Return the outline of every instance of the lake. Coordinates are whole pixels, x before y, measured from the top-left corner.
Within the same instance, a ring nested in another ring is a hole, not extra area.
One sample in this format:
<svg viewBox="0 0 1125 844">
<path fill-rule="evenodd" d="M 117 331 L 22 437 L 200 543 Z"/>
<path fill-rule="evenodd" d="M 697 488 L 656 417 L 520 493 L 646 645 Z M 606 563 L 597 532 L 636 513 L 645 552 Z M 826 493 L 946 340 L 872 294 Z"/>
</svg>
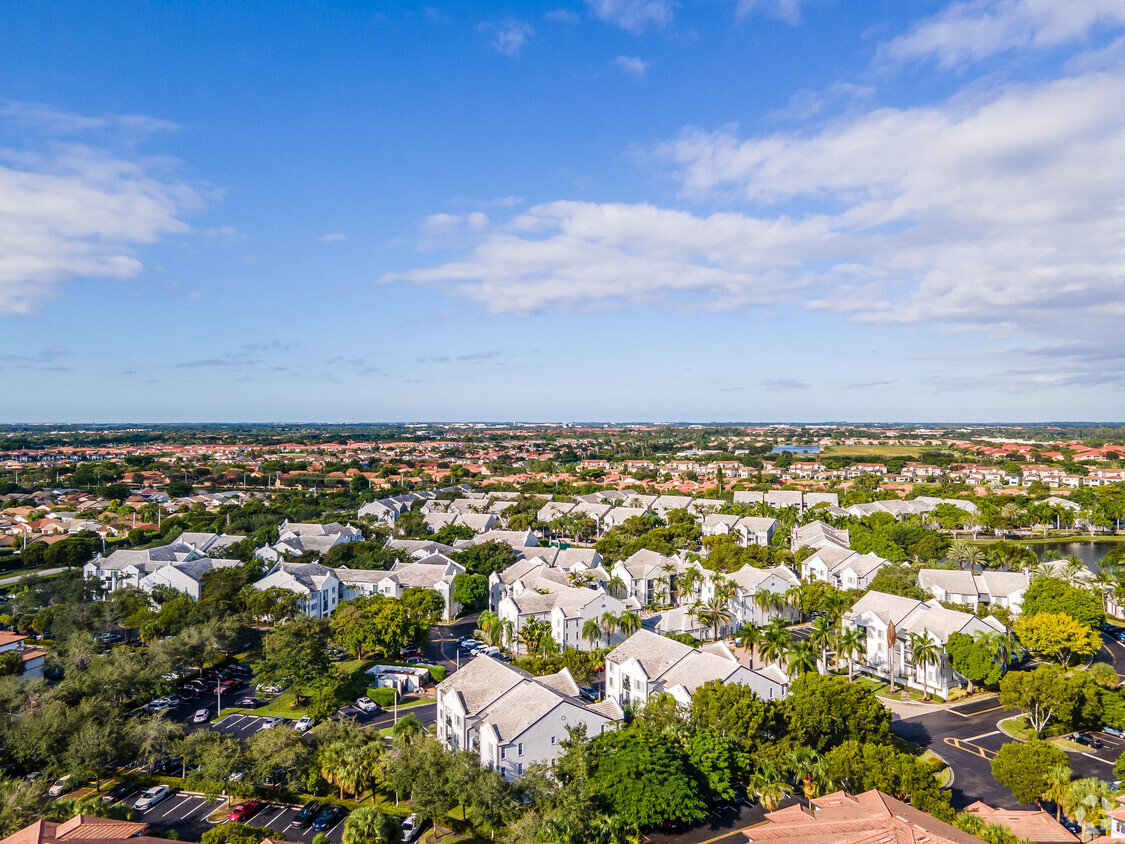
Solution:
<svg viewBox="0 0 1125 844">
<path fill-rule="evenodd" d="M 784 444 L 776 447 L 770 452 L 773 454 L 780 454 L 787 451 L 792 453 L 807 454 L 816 454 L 821 453 L 822 449 L 818 446 L 811 446 Z"/>
<path fill-rule="evenodd" d="M 1088 541 L 1070 541 L 1066 542 L 1057 542 L 1029 545 L 1039 559 L 1043 559 L 1048 551 L 1054 551 L 1064 556 L 1074 555 L 1088 566 L 1094 565 L 1116 547 L 1119 546 L 1115 543 L 1096 543 Z"/>
</svg>

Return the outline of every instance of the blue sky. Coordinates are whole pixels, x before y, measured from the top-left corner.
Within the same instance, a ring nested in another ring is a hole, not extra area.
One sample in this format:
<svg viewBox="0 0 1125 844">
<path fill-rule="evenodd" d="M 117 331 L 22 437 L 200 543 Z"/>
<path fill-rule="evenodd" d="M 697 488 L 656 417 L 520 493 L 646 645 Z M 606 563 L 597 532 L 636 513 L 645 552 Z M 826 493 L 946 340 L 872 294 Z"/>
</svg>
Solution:
<svg viewBox="0 0 1125 844">
<path fill-rule="evenodd" d="M 0 422 L 216 421 L 687 420 L 1021 421 L 1125 418 L 1125 5 L 1119 0 L 976 0 L 960 3 L 799 0 L 572 0 L 568 3 L 201 4 L 7 3 L 0 10 Z"/>
</svg>

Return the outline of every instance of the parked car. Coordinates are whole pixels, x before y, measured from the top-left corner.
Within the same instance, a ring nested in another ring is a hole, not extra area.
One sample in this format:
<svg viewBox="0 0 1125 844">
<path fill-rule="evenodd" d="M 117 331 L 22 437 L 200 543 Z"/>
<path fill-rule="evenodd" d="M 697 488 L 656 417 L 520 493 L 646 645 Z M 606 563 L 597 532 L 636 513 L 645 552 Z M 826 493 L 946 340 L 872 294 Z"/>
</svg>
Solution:
<svg viewBox="0 0 1125 844">
<path fill-rule="evenodd" d="M 1114 737 L 1125 738 L 1125 730 L 1110 726 L 1103 726 L 1101 731 L 1106 734 Z"/>
<path fill-rule="evenodd" d="M 405 662 L 406 665 L 418 665 L 423 664 L 426 662 L 424 658 L 420 656 L 413 656 L 406 659 Z"/>
<path fill-rule="evenodd" d="M 1068 737 L 1072 741 L 1079 744 L 1096 749 L 1103 747 L 1105 745 L 1099 740 L 1095 739 L 1087 734 L 1083 733 L 1075 733 Z"/>
<path fill-rule="evenodd" d="M 210 720 L 210 713 L 209 708 L 201 708 L 195 712 L 192 719 L 193 723 L 204 723 Z"/>
<path fill-rule="evenodd" d="M 143 811 L 151 808 L 157 805 L 168 797 L 171 793 L 171 789 L 165 785 L 157 785 L 146 790 L 141 795 L 134 803 L 134 808 L 139 811 Z"/>
<path fill-rule="evenodd" d="M 291 822 L 293 827 L 299 829 L 303 829 L 313 822 L 324 806 L 320 802 L 312 801 L 303 806 L 298 812 Z"/>
<path fill-rule="evenodd" d="M 382 711 L 381 707 L 369 698 L 367 697 L 362 697 L 356 700 L 355 705 L 357 708 L 366 713 L 378 713 Z"/>
<path fill-rule="evenodd" d="M 314 719 L 307 715 L 300 718 L 294 725 L 294 729 L 303 733 L 309 730 L 314 725 Z"/>
<path fill-rule="evenodd" d="M 335 805 L 330 805 L 323 808 L 316 817 L 312 825 L 312 829 L 317 832 L 326 831 L 334 827 L 346 813 L 342 806 Z"/>
<path fill-rule="evenodd" d="M 264 695 L 274 696 L 280 694 L 283 690 L 281 686 L 274 684 L 259 684 L 256 688 L 257 692 Z"/>
<path fill-rule="evenodd" d="M 420 819 L 417 814 L 412 814 L 403 821 L 401 826 L 403 842 L 411 842 L 417 837 L 424 827 L 424 820 Z"/>
<path fill-rule="evenodd" d="M 1070 832 L 1076 836 L 1081 835 L 1082 828 L 1080 824 L 1068 818 L 1064 817 L 1061 822 L 1064 827 Z"/>
<path fill-rule="evenodd" d="M 238 701 L 236 705 L 243 708 L 256 708 L 262 705 L 265 702 L 256 697 L 247 697 L 249 698 L 244 698 Z"/>
<path fill-rule="evenodd" d="M 233 808 L 228 815 L 227 821 L 240 823 L 247 820 L 257 813 L 262 808 L 262 802 L 258 800 L 249 800 Z"/>
<path fill-rule="evenodd" d="M 598 699 L 597 689 L 587 686 L 579 688 L 579 696 L 584 700 L 591 702 L 596 702 Z"/>
<path fill-rule="evenodd" d="M 116 802 L 137 791 L 137 784 L 130 780 L 123 780 L 105 792 L 101 796 L 101 800 L 105 802 Z"/>
<path fill-rule="evenodd" d="M 470 650 L 481 645 L 483 643 L 478 640 L 471 638 L 463 638 L 459 643 L 460 647 L 466 650 Z"/>
<path fill-rule="evenodd" d="M 54 797 L 58 797 L 70 792 L 74 788 L 76 784 L 70 775 L 65 775 L 56 780 L 50 787 L 48 791 L 49 796 Z"/>
<path fill-rule="evenodd" d="M 271 716 L 263 719 L 262 723 L 259 728 L 259 731 L 272 728 L 281 724 L 287 719 L 277 716 Z"/>
</svg>

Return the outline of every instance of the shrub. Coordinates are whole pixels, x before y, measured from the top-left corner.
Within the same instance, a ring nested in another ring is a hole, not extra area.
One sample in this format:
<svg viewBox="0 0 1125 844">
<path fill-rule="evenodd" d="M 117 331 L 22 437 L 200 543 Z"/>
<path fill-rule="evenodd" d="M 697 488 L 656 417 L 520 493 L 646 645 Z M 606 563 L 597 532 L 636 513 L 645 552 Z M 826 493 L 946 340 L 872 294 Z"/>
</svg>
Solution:
<svg viewBox="0 0 1125 844">
<path fill-rule="evenodd" d="M 434 683 L 441 683 L 446 677 L 447 673 L 447 669 L 445 666 L 437 665 L 428 666 L 429 674 Z"/>
<path fill-rule="evenodd" d="M 368 691 L 367 696 L 378 705 L 384 708 L 391 708 L 395 703 L 397 695 L 396 689 L 392 688 L 378 687 L 380 688 L 371 687 Z"/>
</svg>

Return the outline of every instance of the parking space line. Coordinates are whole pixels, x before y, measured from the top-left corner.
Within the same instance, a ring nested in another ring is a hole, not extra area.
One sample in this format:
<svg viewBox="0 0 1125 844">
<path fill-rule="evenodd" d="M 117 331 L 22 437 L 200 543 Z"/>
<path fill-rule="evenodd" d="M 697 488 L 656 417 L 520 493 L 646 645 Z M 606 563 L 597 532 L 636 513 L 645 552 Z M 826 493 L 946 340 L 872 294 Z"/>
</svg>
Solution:
<svg viewBox="0 0 1125 844">
<path fill-rule="evenodd" d="M 286 813 L 288 807 L 282 807 L 280 812 L 271 819 L 264 824 L 264 825 L 268 827 L 280 817 Z"/>
<path fill-rule="evenodd" d="M 189 811 L 181 820 L 186 820 L 200 810 L 208 808 L 208 801 L 204 798 L 200 798 L 200 802 L 198 806 Z"/>
<path fill-rule="evenodd" d="M 1000 730 L 995 730 L 965 739 L 962 741 L 969 742 L 974 742 L 980 739 L 986 738 L 991 736 L 1000 734 Z"/>
<path fill-rule="evenodd" d="M 956 738 L 947 737 L 942 740 L 947 744 L 955 748 L 978 756 L 985 760 L 989 760 L 996 756 L 997 752 L 979 746 Z"/>
<path fill-rule="evenodd" d="M 196 798 L 189 796 L 185 796 L 178 804 L 169 807 L 165 812 L 161 813 L 158 817 L 163 818 L 168 814 L 173 811 L 179 808 L 187 802 Z"/>
<path fill-rule="evenodd" d="M 1081 756 L 1082 755 L 1095 760 L 1106 764 L 1113 765 L 1114 763 L 1113 761 L 1102 758 L 1090 753 L 1082 752 Z"/>
</svg>

